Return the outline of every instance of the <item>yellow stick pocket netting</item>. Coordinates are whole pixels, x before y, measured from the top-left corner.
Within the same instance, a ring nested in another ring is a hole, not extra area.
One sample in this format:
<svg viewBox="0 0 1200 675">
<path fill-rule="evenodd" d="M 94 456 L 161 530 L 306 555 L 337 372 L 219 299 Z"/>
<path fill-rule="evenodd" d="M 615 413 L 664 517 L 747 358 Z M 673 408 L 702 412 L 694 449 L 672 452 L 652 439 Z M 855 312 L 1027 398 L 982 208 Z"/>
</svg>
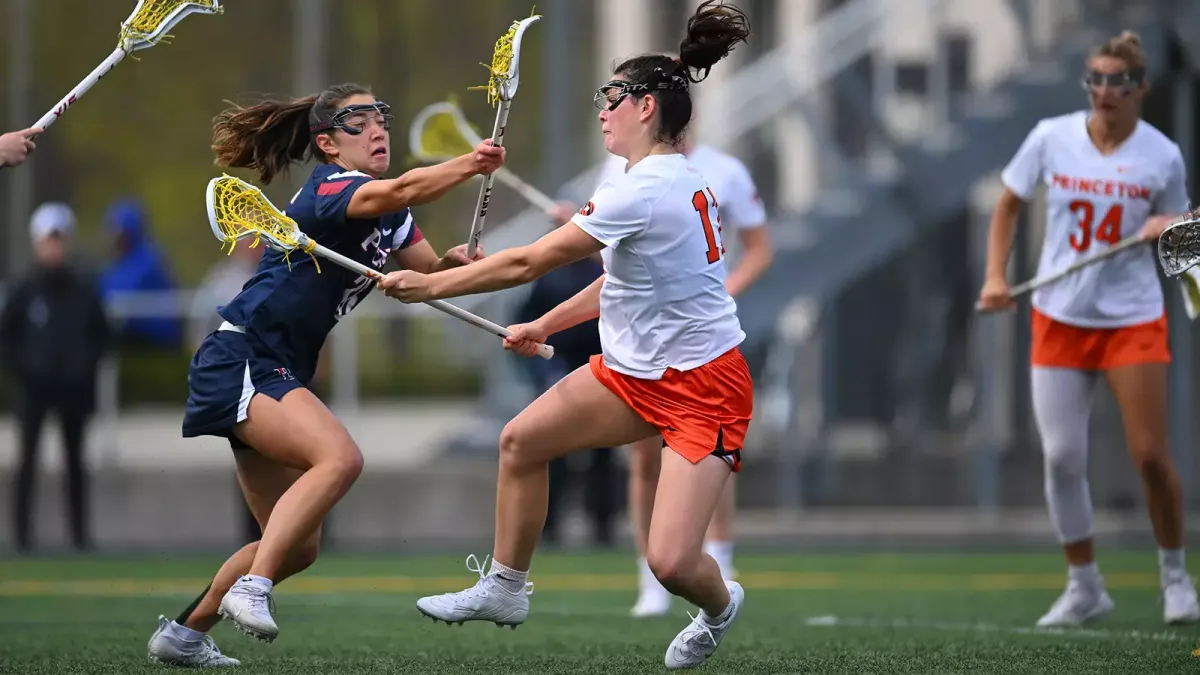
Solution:
<svg viewBox="0 0 1200 675">
<path fill-rule="evenodd" d="M 514 56 L 514 40 L 521 21 L 514 21 L 506 32 L 496 41 L 491 65 L 481 64 L 488 70 L 490 75 L 488 84 L 468 88 L 472 90 L 486 89 L 489 105 L 495 105 L 501 98 L 501 87 L 514 75 L 510 71 Z"/>
<path fill-rule="evenodd" d="M 228 253 L 232 253 L 238 239 L 252 238 L 251 247 L 257 246 L 264 237 L 269 245 L 280 250 L 290 265 L 289 254 L 299 249 L 317 261 L 312 254 L 318 244 L 302 235 L 296 222 L 275 207 L 258 188 L 232 176 L 224 175 L 210 183 L 208 198 L 209 217 L 214 233 L 221 242 L 223 250 L 228 245 Z"/>
<path fill-rule="evenodd" d="M 190 5 L 197 11 L 212 13 L 220 12 L 219 0 L 143 0 L 122 26 L 118 45 L 125 45 L 127 40 L 153 42 L 169 39 L 168 35 L 156 35 L 167 21 L 181 8 Z"/>
<path fill-rule="evenodd" d="M 420 149 L 422 153 L 429 156 L 444 157 L 456 157 L 473 152 L 474 146 L 459 128 L 459 123 L 451 111 L 433 113 L 425 120 L 420 132 Z"/>
</svg>

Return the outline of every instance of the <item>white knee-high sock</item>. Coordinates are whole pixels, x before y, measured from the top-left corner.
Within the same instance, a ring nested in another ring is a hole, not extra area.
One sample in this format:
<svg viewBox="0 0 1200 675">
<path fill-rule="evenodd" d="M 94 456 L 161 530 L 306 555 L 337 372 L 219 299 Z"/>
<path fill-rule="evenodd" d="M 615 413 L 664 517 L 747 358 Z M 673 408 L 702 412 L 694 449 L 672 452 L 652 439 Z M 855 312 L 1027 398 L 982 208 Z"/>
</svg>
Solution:
<svg viewBox="0 0 1200 675">
<path fill-rule="evenodd" d="M 720 569 L 722 578 L 728 581 L 732 579 L 733 569 L 733 542 L 729 541 L 714 541 L 706 540 L 703 545 L 704 552 L 713 557 Z"/>
<path fill-rule="evenodd" d="M 1067 544 L 1091 538 L 1093 530 L 1093 510 L 1087 476 L 1088 425 L 1096 376 L 1088 372 L 1055 368 L 1034 367 L 1031 374 L 1031 384 L 1034 413 L 1043 448 L 1045 473 L 1045 493 L 1050 517 L 1061 543 Z"/>
</svg>

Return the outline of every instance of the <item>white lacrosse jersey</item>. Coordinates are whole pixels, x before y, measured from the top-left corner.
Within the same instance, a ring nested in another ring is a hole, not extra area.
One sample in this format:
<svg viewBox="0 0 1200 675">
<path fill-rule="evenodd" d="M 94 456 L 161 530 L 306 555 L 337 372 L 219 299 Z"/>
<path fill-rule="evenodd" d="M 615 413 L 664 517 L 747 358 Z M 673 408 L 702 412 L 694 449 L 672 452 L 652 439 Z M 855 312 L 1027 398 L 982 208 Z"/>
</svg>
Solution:
<svg viewBox="0 0 1200 675">
<path fill-rule="evenodd" d="M 625 172 L 604 179 L 591 199 L 572 218 L 572 222 L 607 247 L 601 252 L 606 273 L 600 296 L 599 333 L 605 362 L 612 370 L 641 379 L 659 379 L 668 367 L 683 371 L 702 366 L 743 342 L 745 335 L 736 314 L 736 304 L 727 291 L 716 201 L 706 181 L 682 154 L 650 155 Z"/>
<path fill-rule="evenodd" d="M 1179 147 L 1153 126 L 1141 120 L 1132 135 L 1111 155 L 1102 155 L 1087 132 L 1088 111 L 1044 119 L 1035 126 L 1001 174 L 1004 185 L 1022 199 L 1029 200 L 1040 183 L 1047 185 L 1047 226 L 1037 275 L 1050 274 L 1135 235 L 1152 215 L 1184 213 L 1188 206 L 1186 171 Z M 1033 292 L 1033 307 L 1053 319 L 1076 326 L 1092 328 L 1112 328 L 1151 322 L 1163 315 L 1164 307 L 1153 244 L 1135 247 L 1066 276 Z"/>
<path fill-rule="evenodd" d="M 687 159 L 701 174 L 708 183 L 718 201 L 718 211 L 721 217 L 720 228 L 731 226 L 736 229 L 750 229 L 764 226 L 766 222 L 765 208 L 749 170 L 742 161 L 711 146 L 701 144 L 694 146 L 691 152 L 686 155 Z M 600 180 L 625 172 L 626 159 L 610 154 L 603 167 Z M 725 243 L 727 250 L 726 263 L 736 257 L 738 244 L 736 238 L 732 238 Z"/>
</svg>

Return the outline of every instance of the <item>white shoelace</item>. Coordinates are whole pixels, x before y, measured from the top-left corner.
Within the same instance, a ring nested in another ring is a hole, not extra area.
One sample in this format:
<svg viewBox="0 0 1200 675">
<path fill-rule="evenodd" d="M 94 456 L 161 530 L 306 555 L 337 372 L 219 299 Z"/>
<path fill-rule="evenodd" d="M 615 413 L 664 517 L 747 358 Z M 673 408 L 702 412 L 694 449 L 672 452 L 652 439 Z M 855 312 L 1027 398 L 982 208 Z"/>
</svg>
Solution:
<svg viewBox="0 0 1200 675">
<path fill-rule="evenodd" d="M 251 611 L 257 613 L 265 611 L 270 615 L 274 614 L 276 610 L 272 592 L 254 583 L 247 583 L 243 584 L 236 584 L 229 592 L 248 598 Z"/>
<path fill-rule="evenodd" d="M 702 653 L 693 649 L 690 645 L 704 635 L 707 637 L 710 645 L 715 646 L 716 642 L 715 638 L 707 622 L 705 621 L 702 613 L 698 613 L 694 616 L 689 613 L 687 614 L 692 621 L 692 625 L 698 629 L 693 631 L 684 641 L 684 645 L 693 653 Z"/>
</svg>

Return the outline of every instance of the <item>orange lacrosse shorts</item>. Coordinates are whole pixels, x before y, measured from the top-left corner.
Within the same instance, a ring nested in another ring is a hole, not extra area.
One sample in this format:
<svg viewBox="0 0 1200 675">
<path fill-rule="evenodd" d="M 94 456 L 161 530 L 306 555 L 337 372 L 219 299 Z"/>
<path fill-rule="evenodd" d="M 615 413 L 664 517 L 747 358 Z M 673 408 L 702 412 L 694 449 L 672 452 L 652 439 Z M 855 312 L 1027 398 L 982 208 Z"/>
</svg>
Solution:
<svg viewBox="0 0 1200 675">
<path fill-rule="evenodd" d="M 659 380 L 636 378 L 611 370 L 600 355 L 590 357 L 590 369 L 597 380 L 620 398 L 644 420 L 659 429 L 666 446 L 694 464 L 713 454 L 727 461 L 735 473 L 741 469 L 741 452 L 753 410 L 753 385 L 748 366 L 740 350 L 735 347 L 705 365 L 685 371 L 669 368 Z"/>
<path fill-rule="evenodd" d="M 1063 323 L 1033 309 L 1031 325 L 1031 364 L 1035 366 L 1054 367 L 1093 371 L 1100 371 L 1140 364 L 1171 363 L 1166 314 L 1151 322 L 1116 328 L 1084 328 Z"/>
</svg>

